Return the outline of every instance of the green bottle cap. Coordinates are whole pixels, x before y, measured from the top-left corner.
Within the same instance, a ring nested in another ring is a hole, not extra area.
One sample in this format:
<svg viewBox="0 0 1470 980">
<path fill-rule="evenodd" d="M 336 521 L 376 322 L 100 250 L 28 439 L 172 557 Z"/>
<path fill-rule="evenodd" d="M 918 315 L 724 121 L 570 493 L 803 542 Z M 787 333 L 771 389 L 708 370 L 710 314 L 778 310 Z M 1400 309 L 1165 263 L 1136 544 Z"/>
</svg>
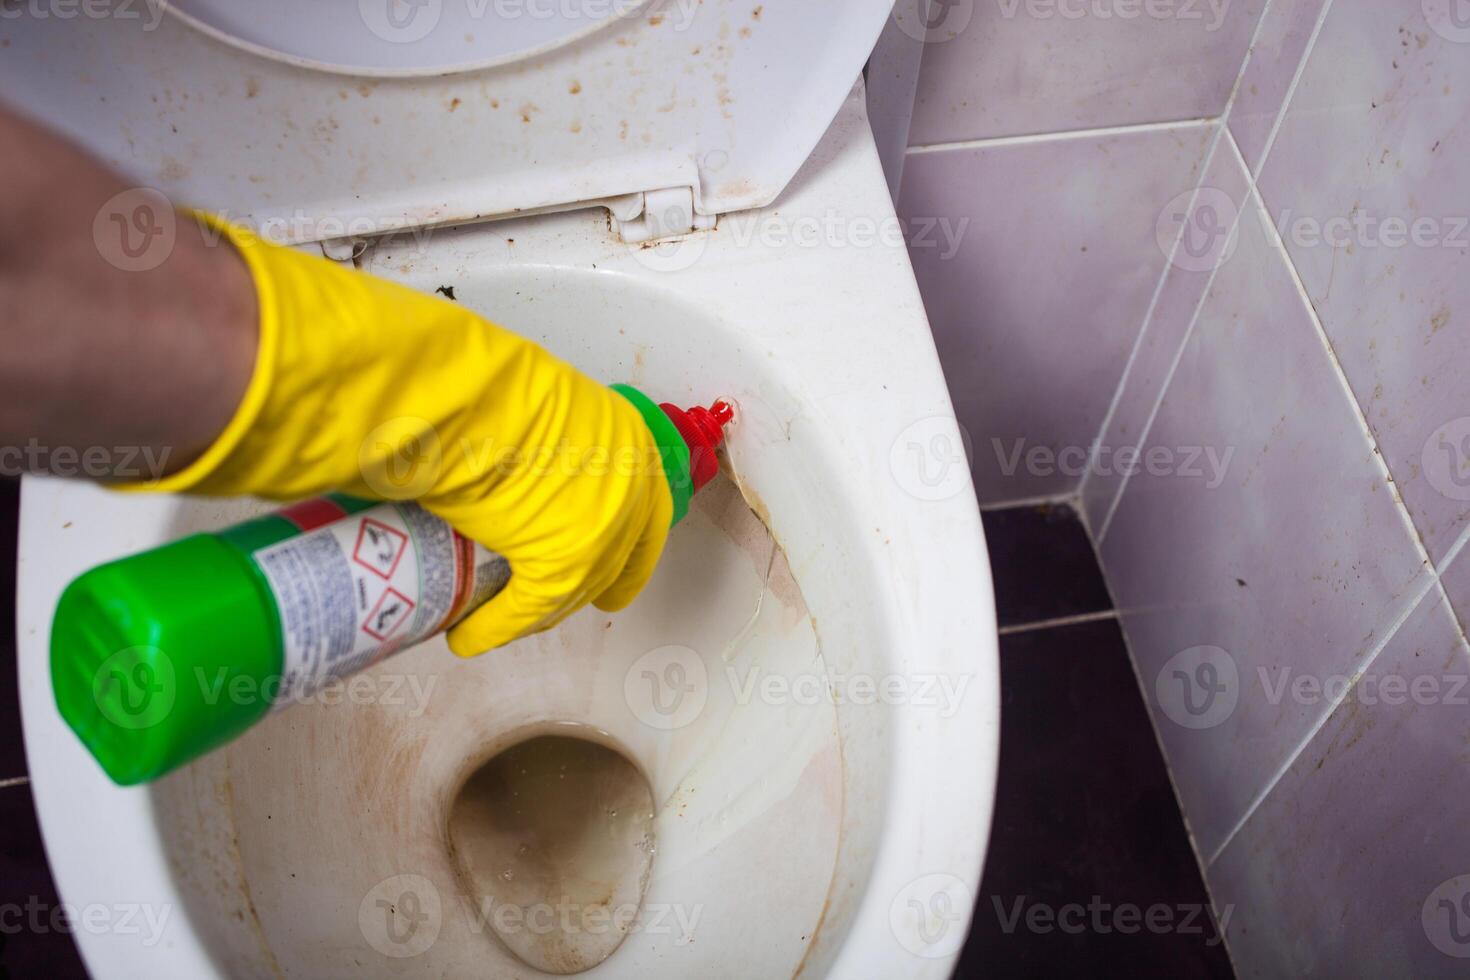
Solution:
<svg viewBox="0 0 1470 980">
<path fill-rule="evenodd" d="M 59 602 L 53 622 L 50 648 L 53 689 L 61 715 L 116 783 L 130 785 L 147 781 L 234 738 L 269 711 L 282 665 L 280 630 L 273 605 L 245 554 L 212 535 L 200 534 L 87 571 L 68 586 Z"/>
<path fill-rule="evenodd" d="M 673 524 L 677 524 L 687 513 L 694 486 L 691 470 L 689 447 L 678 429 L 662 408 L 639 390 L 624 384 L 613 384 L 612 388 L 634 405 L 639 411 L 654 437 L 660 451 L 663 470 L 673 498 Z"/>
</svg>

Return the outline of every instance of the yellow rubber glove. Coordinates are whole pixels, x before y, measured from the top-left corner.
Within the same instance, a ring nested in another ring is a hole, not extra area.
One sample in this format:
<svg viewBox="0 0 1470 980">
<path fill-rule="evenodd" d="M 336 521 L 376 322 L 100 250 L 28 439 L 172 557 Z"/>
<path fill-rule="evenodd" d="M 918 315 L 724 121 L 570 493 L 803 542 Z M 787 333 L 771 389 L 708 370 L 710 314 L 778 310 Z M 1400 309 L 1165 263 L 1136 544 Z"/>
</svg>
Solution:
<svg viewBox="0 0 1470 980">
<path fill-rule="evenodd" d="M 513 575 L 504 591 L 449 631 L 449 645 L 460 656 L 476 655 L 526 634 L 550 628 L 590 601 L 609 612 L 626 606 L 645 585 L 662 550 L 672 521 L 673 501 L 653 435 L 632 403 L 538 347 L 459 306 L 292 249 L 267 244 L 247 231 L 201 215 L 225 234 L 243 256 L 256 286 L 260 313 L 258 353 L 253 375 L 234 417 L 212 446 L 184 470 L 134 489 L 294 500 L 333 490 L 371 499 L 413 500 L 508 560 Z"/>
</svg>

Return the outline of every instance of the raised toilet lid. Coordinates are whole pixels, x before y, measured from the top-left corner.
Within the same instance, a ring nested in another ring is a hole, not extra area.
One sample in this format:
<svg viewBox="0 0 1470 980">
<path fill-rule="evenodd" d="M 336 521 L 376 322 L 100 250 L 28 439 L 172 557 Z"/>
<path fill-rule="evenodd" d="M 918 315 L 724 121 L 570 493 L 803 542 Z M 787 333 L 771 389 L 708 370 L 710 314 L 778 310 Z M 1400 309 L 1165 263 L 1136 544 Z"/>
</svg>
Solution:
<svg viewBox="0 0 1470 980">
<path fill-rule="evenodd" d="M 630 242 L 679 232 L 681 205 L 697 228 L 718 214 L 764 206 L 775 199 L 813 148 L 859 74 L 892 4 L 887 0 L 261 0 L 243 5 L 234 0 L 118 1 L 113 17 L 0 19 L 0 38 L 10 42 L 0 65 L 0 88 L 13 103 L 66 131 L 139 181 L 185 203 L 225 212 L 280 241 L 299 242 L 381 234 L 403 228 L 582 205 L 607 204 Z"/>
</svg>

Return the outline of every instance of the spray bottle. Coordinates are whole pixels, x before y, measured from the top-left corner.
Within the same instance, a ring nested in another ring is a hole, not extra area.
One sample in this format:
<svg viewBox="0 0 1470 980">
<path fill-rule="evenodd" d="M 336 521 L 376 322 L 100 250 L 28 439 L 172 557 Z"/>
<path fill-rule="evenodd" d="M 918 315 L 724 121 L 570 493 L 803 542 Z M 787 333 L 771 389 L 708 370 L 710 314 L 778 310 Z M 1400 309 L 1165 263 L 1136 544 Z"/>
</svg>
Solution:
<svg viewBox="0 0 1470 980">
<path fill-rule="evenodd" d="M 203 533 L 93 568 L 72 581 L 59 600 L 51 635 L 52 682 L 60 713 L 113 780 L 123 786 L 149 781 L 231 740 L 272 712 L 305 700 L 322 687 L 448 629 L 503 589 L 513 571 L 504 558 L 467 539 L 415 503 L 379 503 L 331 493 L 213 533 Z M 733 410 L 724 402 L 688 410 L 654 402 L 634 388 L 613 386 L 639 409 L 655 437 L 673 496 L 675 524 L 687 511 L 691 495 L 718 472 L 716 451 Z"/>
</svg>

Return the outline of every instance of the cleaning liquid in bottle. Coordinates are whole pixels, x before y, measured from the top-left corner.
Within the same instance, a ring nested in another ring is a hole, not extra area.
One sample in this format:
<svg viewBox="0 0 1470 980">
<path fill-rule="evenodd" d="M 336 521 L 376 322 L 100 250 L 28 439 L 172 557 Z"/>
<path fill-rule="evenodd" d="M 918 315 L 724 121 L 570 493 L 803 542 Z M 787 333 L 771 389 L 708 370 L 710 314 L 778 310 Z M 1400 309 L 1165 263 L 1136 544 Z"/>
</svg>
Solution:
<svg viewBox="0 0 1470 980">
<path fill-rule="evenodd" d="M 60 713 L 115 782 L 128 785 L 151 780 L 236 737 L 270 712 L 307 699 L 323 686 L 448 629 L 500 591 L 513 573 L 507 562 L 414 503 L 381 503 L 330 493 L 223 530 L 200 534 L 93 568 L 70 583 L 59 601 L 51 633 L 51 678 Z M 716 452 L 733 412 L 725 402 L 688 410 L 654 402 L 630 386 L 615 385 L 640 411 L 655 437 L 674 500 L 674 523 L 687 512 L 690 496 L 718 472 Z"/>
</svg>

